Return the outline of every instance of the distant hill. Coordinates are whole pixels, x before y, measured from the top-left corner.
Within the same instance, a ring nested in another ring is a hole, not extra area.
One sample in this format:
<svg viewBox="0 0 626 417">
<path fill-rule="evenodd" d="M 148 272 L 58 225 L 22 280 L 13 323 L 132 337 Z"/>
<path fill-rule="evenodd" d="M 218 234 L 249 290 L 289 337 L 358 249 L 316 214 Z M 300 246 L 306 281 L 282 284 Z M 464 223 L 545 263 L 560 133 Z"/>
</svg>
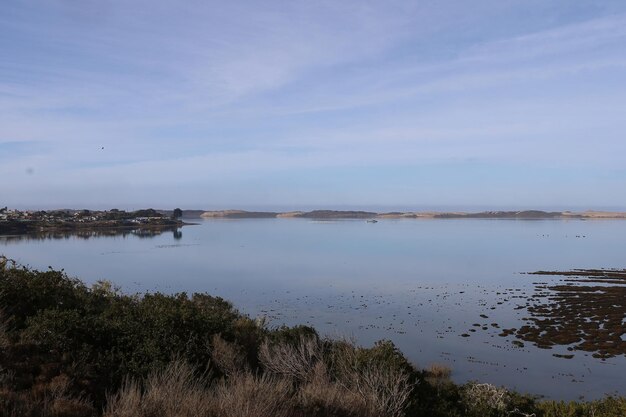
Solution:
<svg viewBox="0 0 626 417">
<path fill-rule="evenodd" d="M 375 217 L 379 214 L 373 212 L 359 211 L 345 211 L 323 210 L 314 210 L 314 211 L 302 213 L 302 214 L 296 217 L 308 218 L 317 219 L 366 219 Z"/>
<path fill-rule="evenodd" d="M 361 211 L 317 210 L 306 212 L 299 211 L 291 212 L 267 212 L 238 210 L 202 211 L 194 210 L 194 217 L 211 218 L 231 218 L 235 219 L 250 218 L 296 218 L 319 219 L 372 219 L 376 218 L 399 219 L 405 218 L 428 219 L 509 219 L 626 219 L 626 213 L 620 212 L 610 212 L 588 211 L 576 213 L 567 211 L 563 212 L 549 212 L 537 210 L 509 211 L 487 211 L 471 213 L 463 212 L 395 212 L 381 213 Z M 190 217 L 187 211 L 183 210 L 183 217 Z"/>
<path fill-rule="evenodd" d="M 205 213 L 205 210 L 199 210 L 195 209 L 197 210 L 183 210 L 183 218 L 191 219 L 196 218 L 196 219 L 201 218 L 203 213 Z M 173 215 L 173 210 L 165 210 L 159 209 L 157 211 L 165 216 L 170 217 Z"/>
<path fill-rule="evenodd" d="M 209 211 L 202 213 L 201 217 L 206 218 L 273 218 L 277 217 L 279 213 L 273 212 L 258 212 L 254 211 L 234 210 L 225 210 L 221 211 Z"/>
<path fill-rule="evenodd" d="M 436 218 L 504 218 L 533 219 L 546 219 L 563 217 L 563 212 L 549 212 L 534 210 L 527 210 L 525 211 L 490 211 L 474 213 L 441 213 L 433 215 Z M 572 218 L 576 216 L 568 216 Z"/>
</svg>

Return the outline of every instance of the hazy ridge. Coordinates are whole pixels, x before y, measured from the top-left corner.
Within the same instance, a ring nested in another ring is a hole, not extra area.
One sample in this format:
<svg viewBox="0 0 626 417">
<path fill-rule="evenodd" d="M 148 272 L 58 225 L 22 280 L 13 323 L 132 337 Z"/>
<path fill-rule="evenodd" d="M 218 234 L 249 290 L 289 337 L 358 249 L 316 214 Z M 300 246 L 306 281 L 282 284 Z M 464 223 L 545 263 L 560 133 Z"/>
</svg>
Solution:
<svg viewBox="0 0 626 417">
<path fill-rule="evenodd" d="M 433 219 L 477 218 L 492 219 L 616 219 L 626 219 L 626 212 L 619 212 L 597 211 L 590 210 L 582 212 L 529 210 L 515 211 L 451 212 L 423 211 L 411 212 L 386 212 L 380 213 L 368 211 L 350 210 L 322 210 L 285 212 L 230 210 L 204 211 L 195 210 L 191 212 L 184 212 L 185 217 L 220 218 L 300 218 L 323 219 Z"/>
</svg>

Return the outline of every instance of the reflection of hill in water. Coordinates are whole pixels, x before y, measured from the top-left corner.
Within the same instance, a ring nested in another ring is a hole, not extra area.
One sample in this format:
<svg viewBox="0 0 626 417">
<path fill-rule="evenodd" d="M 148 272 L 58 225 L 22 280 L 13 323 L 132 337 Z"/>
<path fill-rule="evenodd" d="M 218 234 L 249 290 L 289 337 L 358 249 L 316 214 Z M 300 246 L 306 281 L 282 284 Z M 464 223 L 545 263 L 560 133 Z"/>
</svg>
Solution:
<svg viewBox="0 0 626 417">
<path fill-rule="evenodd" d="M 114 229 L 86 230 L 43 232 L 33 233 L 18 235 L 14 235 L 0 236 L 0 242 L 31 241 L 54 240 L 59 240 L 75 238 L 87 240 L 92 238 L 113 237 L 123 237 L 132 236 L 140 238 L 151 238 L 162 235 L 165 233 L 172 233 L 174 238 L 178 239 L 182 238 L 182 232 L 179 228 L 169 226 L 167 227 L 158 228 Z"/>
<path fill-rule="evenodd" d="M 531 317 L 525 318 L 526 324 L 515 332 L 517 338 L 532 343 L 541 348 L 550 348 L 557 345 L 566 346 L 573 353 L 577 351 L 593 352 L 593 356 L 599 358 L 607 358 L 619 355 L 626 355 L 626 270 L 594 270 L 552 271 L 539 271 L 531 274 L 536 275 L 565 276 L 559 284 L 536 283 L 536 293 L 528 298 L 525 306 Z M 557 355 L 569 358 L 573 355 Z"/>
</svg>

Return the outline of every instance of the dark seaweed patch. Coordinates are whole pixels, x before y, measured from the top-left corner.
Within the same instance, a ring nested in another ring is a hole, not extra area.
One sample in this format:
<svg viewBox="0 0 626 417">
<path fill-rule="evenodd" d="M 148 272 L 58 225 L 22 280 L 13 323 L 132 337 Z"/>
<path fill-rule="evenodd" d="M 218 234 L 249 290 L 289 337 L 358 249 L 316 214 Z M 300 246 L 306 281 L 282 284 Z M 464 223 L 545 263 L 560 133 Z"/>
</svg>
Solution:
<svg viewBox="0 0 626 417">
<path fill-rule="evenodd" d="M 523 319 L 527 323 L 514 333 L 517 338 L 532 343 L 538 347 L 548 349 L 557 345 L 562 346 L 569 345 L 568 351 L 576 350 L 592 352 L 594 357 L 603 359 L 626 354 L 626 270 L 606 269 L 577 269 L 570 271 L 540 271 L 531 273 L 536 275 L 564 276 L 568 278 L 557 284 L 536 286 L 534 295 L 529 298 L 533 303 L 527 306 L 530 317 Z M 553 356 L 568 359 L 574 355 L 557 355 Z"/>
</svg>

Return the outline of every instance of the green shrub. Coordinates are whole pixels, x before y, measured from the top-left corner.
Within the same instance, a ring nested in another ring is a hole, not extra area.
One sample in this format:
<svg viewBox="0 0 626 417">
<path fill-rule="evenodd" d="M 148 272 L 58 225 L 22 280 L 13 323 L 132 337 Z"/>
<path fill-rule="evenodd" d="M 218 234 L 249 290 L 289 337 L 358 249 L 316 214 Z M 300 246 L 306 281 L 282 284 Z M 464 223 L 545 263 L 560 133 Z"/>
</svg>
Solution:
<svg viewBox="0 0 626 417">
<path fill-rule="evenodd" d="M 67 276 L 63 271 L 37 271 L 4 263 L 0 271 L 0 308 L 7 319 L 3 326 L 3 345 L 8 340 L 19 341 L 19 346 L 13 346 L 16 356 L 20 351 L 27 351 L 38 357 L 41 364 L 56 363 L 57 374 L 71 374 L 76 380 L 86 380 L 87 393 L 99 404 L 103 402 L 107 391 L 119 387 L 125 377 L 143 377 L 167 363 L 174 357 L 179 357 L 199 368 L 206 368 L 210 359 L 209 341 L 212 335 L 220 334 L 228 340 L 235 341 L 240 336 L 248 348 L 258 343 L 259 333 L 251 337 L 251 320 L 238 313 L 228 301 L 204 294 L 152 294 L 130 296 L 122 294 L 106 282 L 101 282 L 89 288 L 78 280 Z M 20 378 L 27 374 L 41 376 L 38 370 L 18 366 L 19 362 L 10 362 L 7 355 L 2 356 L 0 365 Z"/>
</svg>

